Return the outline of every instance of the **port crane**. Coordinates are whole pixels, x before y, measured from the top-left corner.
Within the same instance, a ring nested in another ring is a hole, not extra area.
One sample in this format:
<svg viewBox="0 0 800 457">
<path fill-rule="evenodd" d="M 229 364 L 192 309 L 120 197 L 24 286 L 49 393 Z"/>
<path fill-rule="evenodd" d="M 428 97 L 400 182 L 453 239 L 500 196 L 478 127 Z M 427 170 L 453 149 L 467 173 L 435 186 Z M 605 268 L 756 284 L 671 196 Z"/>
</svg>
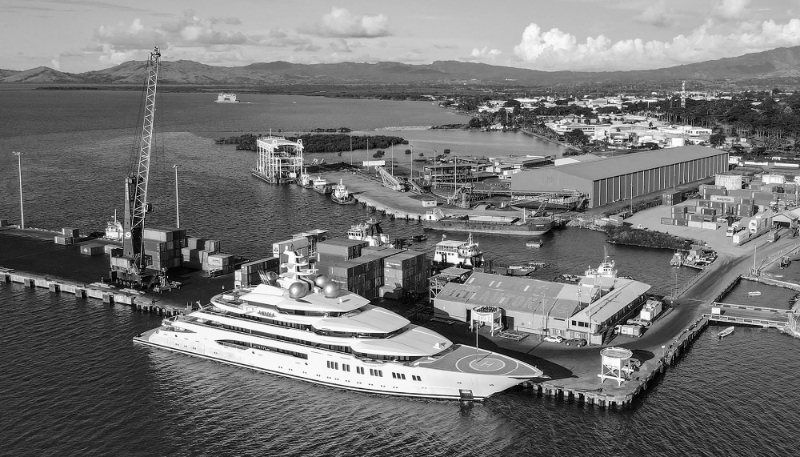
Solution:
<svg viewBox="0 0 800 457">
<path fill-rule="evenodd" d="M 153 207 L 148 202 L 148 188 L 155 113 L 155 104 L 159 67 L 161 55 L 158 47 L 154 47 L 147 62 L 147 81 L 144 105 L 144 116 L 141 130 L 138 136 L 138 162 L 135 170 L 131 170 L 125 180 L 125 212 L 123 222 L 123 257 L 111 257 L 112 280 L 129 286 L 149 286 L 160 274 L 145 273 L 146 265 L 144 254 L 143 237 L 146 215 Z"/>
</svg>

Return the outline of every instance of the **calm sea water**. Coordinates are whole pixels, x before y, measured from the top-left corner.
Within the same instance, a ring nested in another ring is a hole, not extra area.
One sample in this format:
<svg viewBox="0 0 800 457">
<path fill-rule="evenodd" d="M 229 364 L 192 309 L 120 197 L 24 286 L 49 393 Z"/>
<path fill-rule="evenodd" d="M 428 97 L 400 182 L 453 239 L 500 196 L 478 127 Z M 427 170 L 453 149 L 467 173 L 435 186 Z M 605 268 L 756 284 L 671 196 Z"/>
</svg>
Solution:
<svg viewBox="0 0 800 457">
<path fill-rule="evenodd" d="M 345 392 L 132 345 L 131 336 L 158 325 L 160 318 L 73 297 L 0 284 L 0 455 L 481 455 L 720 455 L 785 454 L 794 448 L 793 434 L 800 422 L 792 408 L 800 398 L 792 383 L 800 367 L 800 341 L 769 331 L 739 329 L 721 343 L 706 333 L 681 362 L 632 409 L 616 412 L 549 401 L 523 391 L 504 394 L 468 409 L 449 403 L 390 398 Z M 215 97 L 201 94 L 164 94 L 164 126 L 153 161 L 151 196 L 157 210 L 150 220 L 154 225 L 174 225 L 174 164 L 179 164 L 181 223 L 195 235 L 221 239 L 225 251 L 255 258 L 267 256 L 272 242 L 309 228 L 324 228 L 339 236 L 369 214 L 359 206 L 334 206 L 318 194 L 292 186 L 271 186 L 249 177 L 255 154 L 215 144 L 209 140 L 225 132 L 345 126 L 364 131 L 390 126 L 434 125 L 454 122 L 452 113 L 425 104 L 280 96 L 246 96 L 252 103 L 232 106 L 210 103 Z M 33 227 L 100 229 L 122 204 L 122 178 L 128 170 L 139 95 L 131 92 L 0 92 L 0 141 L 5 151 L 22 150 L 26 223 Z M 547 235 L 542 249 L 525 249 L 524 239 L 475 234 L 488 258 L 500 263 L 539 259 L 550 265 L 536 274 L 545 280 L 562 273 L 579 273 L 603 258 L 603 234 L 567 228 Z M 654 292 L 665 293 L 691 276 L 690 270 L 668 268 L 671 252 L 608 246 L 622 273 L 652 284 Z M 444 148 L 451 137 L 455 154 L 466 144 L 480 144 L 490 157 L 520 146 L 545 156 L 555 147 L 517 134 L 409 131 L 391 133 Z M 0 154 L 0 216 L 18 220 L 16 156 Z M 418 224 L 385 220 L 384 229 L 394 237 L 423 233 Z M 762 301 L 788 302 L 792 293 L 759 286 Z M 431 250 L 440 235 L 414 247 Z"/>
</svg>

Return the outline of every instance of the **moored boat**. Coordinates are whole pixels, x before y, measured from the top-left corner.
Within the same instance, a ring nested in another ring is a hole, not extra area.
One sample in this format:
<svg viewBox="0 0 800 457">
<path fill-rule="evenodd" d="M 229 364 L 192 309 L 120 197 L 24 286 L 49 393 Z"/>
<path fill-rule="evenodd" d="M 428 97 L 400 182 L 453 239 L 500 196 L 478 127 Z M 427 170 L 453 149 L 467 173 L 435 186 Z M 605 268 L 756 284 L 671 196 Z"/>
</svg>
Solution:
<svg viewBox="0 0 800 457">
<path fill-rule="evenodd" d="M 390 246 L 391 244 L 389 236 L 384 233 L 380 227 L 380 223 L 373 218 L 371 218 L 364 222 L 350 226 L 350 228 L 347 232 L 348 239 L 360 241 L 367 241 L 369 246 Z"/>
<path fill-rule="evenodd" d="M 144 332 L 133 339 L 136 343 L 278 375 L 333 387 L 371 393 L 424 398 L 480 401 L 528 380 L 544 377 L 542 371 L 533 366 L 507 356 L 474 347 L 454 343 L 432 330 L 412 324 L 409 320 L 386 309 L 373 305 L 365 298 L 340 288 L 339 284 L 316 272 L 305 258 L 287 250 L 286 272 L 268 277 L 268 283 L 249 288 L 224 292 L 212 298 L 210 304 L 189 314 L 165 319 L 160 327 Z"/>
<path fill-rule="evenodd" d="M 473 241 L 471 232 L 466 241 L 448 240 L 443 240 L 436 244 L 433 259 L 433 265 L 437 267 L 455 266 L 463 268 L 471 268 L 483 266 L 483 254 L 479 247 L 478 243 Z"/>
<path fill-rule="evenodd" d="M 506 274 L 510 276 L 526 276 L 544 267 L 546 263 L 542 262 L 537 262 L 531 261 L 525 264 L 511 265 L 506 268 Z"/>
<path fill-rule="evenodd" d="M 717 335 L 720 339 L 733 333 L 735 329 L 734 325 L 726 328 L 720 332 Z"/>
<path fill-rule="evenodd" d="M 544 245 L 543 244 L 542 240 L 536 239 L 532 240 L 530 240 L 526 242 L 526 247 L 540 248 Z"/>
<path fill-rule="evenodd" d="M 748 292 L 748 296 L 753 297 L 762 295 L 761 294 L 761 292 L 759 291 L 750 291 L 752 292 Z"/>
<path fill-rule="evenodd" d="M 312 189 L 317 192 L 324 195 L 331 194 L 333 189 L 331 183 L 326 180 L 320 176 L 312 180 Z"/>
<path fill-rule="evenodd" d="M 353 195 L 348 191 L 347 187 L 343 184 L 343 180 L 341 178 L 340 181 L 333 189 L 331 196 L 332 201 L 336 203 L 344 205 L 355 204 L 356 201 Z"/>
</svg>

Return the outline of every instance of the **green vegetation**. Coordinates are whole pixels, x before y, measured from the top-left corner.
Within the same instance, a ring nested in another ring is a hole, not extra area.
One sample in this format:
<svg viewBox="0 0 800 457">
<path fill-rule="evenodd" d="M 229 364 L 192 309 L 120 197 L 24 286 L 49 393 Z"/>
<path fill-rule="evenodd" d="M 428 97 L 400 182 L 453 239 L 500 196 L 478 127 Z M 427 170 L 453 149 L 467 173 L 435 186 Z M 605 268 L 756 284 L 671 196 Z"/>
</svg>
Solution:
<svg viewBox="0 0 800 457">
<path fill-rule="evenodd" d="M 344 134 L 303 134 L 298 136 L 285 136 L 287 140 L 294 142 L 299 139 L 303 140 L 304 151 L 310 153 L 351 151 L 351 144 L 353 149 L 362 149 L 389 148 L 393 145 L 408 144 L 408 141 L 400 137 L 379 135 L 369 136 L 352 136 Z M 256 134 L 245 134 L 237 137 L 223 138 L 216 140 L 216 144 L 237 144 L 236 150 L 246 150 L 257 151 L 257 139 L 268 135 Z"/>
<path fill-rule="evenodd" d="M 618 226 L 609 226 L 604 227 L 608 237 L 607 241 L 612 244 L 628 245 L 652 248 L 672 249 L 676 250 L 681 249 L 685 250 L 690 248 L 692 244 L 700 244 L 696 241 L 657 231 L 638 229 L 626 225 Z"/>
</svg>

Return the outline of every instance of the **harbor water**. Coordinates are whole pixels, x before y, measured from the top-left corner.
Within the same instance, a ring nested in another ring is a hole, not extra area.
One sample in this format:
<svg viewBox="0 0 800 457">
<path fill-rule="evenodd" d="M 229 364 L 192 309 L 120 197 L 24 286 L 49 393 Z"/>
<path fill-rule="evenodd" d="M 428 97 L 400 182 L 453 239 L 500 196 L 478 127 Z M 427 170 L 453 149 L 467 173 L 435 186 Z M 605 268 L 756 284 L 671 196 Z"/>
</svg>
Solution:
<svg viewBox="0 0 800 457">
<path fill-rule="evenodd" d="M 465 408 L 456 403 L 401 399 L 342 391 L 134 345 L 131 337 L 160 324 L 160 317 L 133 312 L 131 308 L 0 283 L 0 365 L 0 455 L 488 455 L 718 455 L 787 454 L 794 449 L 793 432 L 800 422 L 792 407 L 800 398 L 792 383 L 800 367 L 800 341 L 771 331 L 741 329 L 719 342 L 713 330 L 705 333 L 676 367 L 630 409 L 615 411 L 549 400 L 523 390 L 501 394 L 484 403 Z M 373 215 L 363 207 L 334 205 L 320 194 L 294 186 L 272 186 L 250 177 L 256 154 L 213 143 L 212 138 L 240 133 L 341 126 L 363 131 L 391 126 L 460 123 L 454 113 L 423 103 L 258 95 L 239 96 L 253 104 L 215 105 L 215 94 L 165 94 L 161 109 L 165 120 L 154 151 L 150 195 L 156 211 L 147 217 L 152 226 L 172 226 L 175 216 L 173 163 L 178 165 L 181 223 L 192 235 L 222 240 L 223 251 L 256 259 L 270 255 L 271 243 L 310 228 L 329 229 L 332 236 L 343 236 L 348 227 Z M 26 225 L 52 229 L 68 226 L 99 231 L 122 205 L 123 178 L 128 170 L 139 99 L 134 92 L 0 90 L 0 138 L 6 151 L 21 151 Z M 535 275 L 546 280 L 562 273 L 578 274 L 603 259 L 604 234 L 570 227 L 545 234 L 542 249 L 525 248 L 525 238 L 474 234 L 487 258 L 502 265 L 536 259 L 549 265 Z M 620 272 L 653 285 L 653 292 L 665 294 L 688 280 L 695 271 L 668 267 L 672 252 L 620 246 L 607 246 Z M 17 158 L 9 153 L 0 156 L 0 217 L 18 220 Z M 505 143 L 528 142 L 531 154 L 550 155 L 555 146 L 515 134 L 486 133 L 490 156 L 502 155 Z M 429 239 L 413 247 L 430 251 L 443 234 L 424 230 L 415 222 L 383 219 L 383 230 L 394 238 L 426 233 Z M 791 292 L 757 284 L 759 303 L 790 300 Z M 390 130 L 380 133 L 414 138 L 415 131 Z M 451 131 L 453 141 L 465 141 L 470 133 Z M 450 239 L 464 239 L 466 234 L 444 233 Z M 423 133 L 418 141 L 435 141 Z"/>
</svg>

